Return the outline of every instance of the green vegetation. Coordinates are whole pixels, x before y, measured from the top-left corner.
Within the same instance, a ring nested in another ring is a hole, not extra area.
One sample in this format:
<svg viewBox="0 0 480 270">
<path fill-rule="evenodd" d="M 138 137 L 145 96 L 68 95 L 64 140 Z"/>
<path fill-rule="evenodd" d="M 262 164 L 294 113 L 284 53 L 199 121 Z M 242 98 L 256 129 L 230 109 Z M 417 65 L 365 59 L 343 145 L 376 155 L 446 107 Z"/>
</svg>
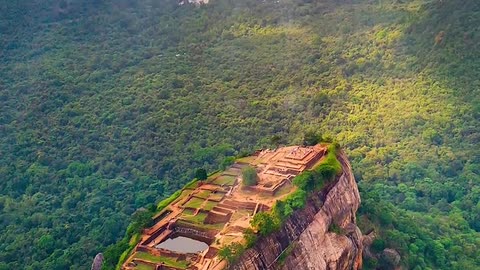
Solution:
<svg viewBox="0 0 480 270">
<path fill-rule="evenodd" d="M 0 179 L 0 269 L 89 269 L 93 257 L 99 252 L 121 255 L 129 241 L 121 242 L 133 214 L 138 208 L 167 198 L 194 177 L 196 167 L 211 171 L 232 162 L 232 157 L 281 144 L 301 144 L 308 129 L 343 143 L 361 190 L 362 203 L 358 220 L 363 222 L 363 231 L 375 228 L 387 246 L 399 250 L 404 269 L 477 269 L 480 264 L 478 253 L 480 234 L 480 157 L 477 149 L 480 139 L 480 37 L 478 33 L 480 2 L 475 0 L 290 1 L 214 1 L 203 7 L 177 6 L 177 1 L 95 0 L 60 1 L 66 8 L 58 8 L 59 1 L 6 1 L 0 12 Z"/>
<path fill-rule="evenodd" d="M 328 148 L 327 154 L 321 162 L 314 168 L 310 171 L 304 172 L 293 179 L 294 185 L 298 186 L 301 190 L 308 191 L 319 190 L 323 188 L 326 184 L 333 180 L 335 176 L 342 172 L 341 164 L 340 164 L 336 157 L 337 151 L 338 146 L 334 144 L 330 144 Z"/>
<path fill-rule="evenodd" d="M 203 223 L 206 216 L 206 214 L 202 213 L 204 214 L 197 217 L 188 217 L 182 218 L 186 220 L 179 220 L 178 219 L 177 224 L 184 226 L 190 226 L 194 225 L 194 226 L 202 229 L 215 230 L 219 231 L 220 230 L 224 228 L 225 223 L 205 224 Z"/>
<path fill-rule="evenodd" d="M 176 260 L 172 258 L 155 256 L 145 252 L 138 252 L 135 254 L 135 258 L 143 259 L 149 261 L 153 262 L 158 263 L 162 262 L 169 266 L 178 267 L 176 268 L 186 269 L 188 265 L 189 264 L 185 261 L 176 261 Z"/>
<path fill-rule="evenodd" d="M 221 175 L 212 182 L 213 184 L 220 185 L 233 185 L 235 182 L 235 177 L 226 175 Z"/>
<path fill-rule="evenodd" d="M 333 222 L 332 222 L 329 227 L 328 230 L 330 232 L 332 232 L 336 234 L 343 235 L 345 234 L 345 231 L 339 226 Z"/>
<path fill-rule="evenodd" d="M 205 199 L 209 197 L 212 192 L 208 190 L 203 190 L 194 195 L 197 197 Z"/>
<path fill-rule="evenodd" d="M 210 199 L 213 200 L 217 200 L 217 201 L 221 200 L 224 196 L 226 194 L 222 193 L 218 192 L 219 193 L 213 193 L 210 195 Z"/>
<path fill-rule="evenodd" d="M 104 260 L 103 267 L 111 269 L 120 269 L 122 264 L 123 264 L 141 238 L 141 233 L 142 229 L 153 225 L 153 220 L 152 218 L 156 212 L 155 206 L 151 205 L 149 209 L 144 209 L 136 211 L 132 217 L 132 221 L 128 227 L 125 235 L 121 240 L 114 244 L 109 246 L 104 253 Z"/>
<path fill-rule="evenodd" d="M 243 185 L 246 186 L 252 186 L 256 185 L 258 181 L 258 177 L 257 172 L 255 168 L 251 166 L 247 166 L 242 169 L 242 173 Z"/>
<path fill-rule="evenodd" d="M 195 212 L 195 210 L 191 209 L 184 209 L 182 212 L 183 215 L 193 215 Z"/>
<path fill-rule="evenodd" d="M 202 209 L 207 210 L 205 211 L 209 211 L 213 209 L 218 203 L 213 201 L 206 201 L 202 207 Z"/>
<path fill-rule="evenodd" d="M 155 267 L 148 265 L 149 264 L 138 263 L 138 264 L 135 268 L 135 270 L 155 270 Z"/>
<path fill-rule="evenodd" d="M 178 198 L 179 198 L 183 191 L 184 190 L 178 190 L 169 197 L 165 199 L 158 203 L 157 207 L 157 211 L 161 211 L 162 210 L 169 205 Z"/>
<path fill-rule="evenodd" d="M 198 184 L 198 179 L 194 178 L 196 179 L 194 179 L 185 185 L 183 189 L 181 190 L 189 189 L 193 189 L 197 188 Z"/>
<path fill-rule="evenodd" d="M 231 243 L 231 244 L 221 248 L 218 252 L 218 256 L 222 259 L 228 260 L 226 261 L 231 264 L 237 260 L 245 250 L 245 248 L 242 244 L 237 242 L 236 242 Z"/>
<path fill-rule="evenodd" d="M 265 212 L 261 212 L 256 214 L 251 221 L 251 225 L 263 236 L 269 235 L 280 228 L 280 224 L 279 222 L 275 217 L 275 216 L 270 213 Z"/>
<path fill-rule="evenodd" d="M 197 178 L 199 180 L 206 180 L 208 176 L 207 177 L 207 173 L 205 169 L 201 168 L 199 169 L 197 169 L 195 173 L 195 178 Z"/>
<path fill-rule="evenodd" d="M 256 233 L 250 228 L 247 228 L 244 232 L 244 238 L 246 243 L 245 244 L 245 248 L 249 248 L 253 247 L 258 239 L 258 237 Z"/>
<path fill-rule="evenodd" d="M 186 221 L 199 225 L 203 225 L 205 219 L 207 215 L 208 214 L 201 212 L 199 212 L 195 215 L 182 215 L 181 218 Z"/>
<path fill-rule="evenodd" d="M 303 144 L 307 146 L 312 146 L 322 142 L 322 135 L 321 135 L 316 131 L 308 131 L 304 133 Z"/>
<path fill-rule="evenodd" d="M 187 201 L 183 206 L 187 208 L 193 208 L 195 209 L 200 208 L 200 207 L 203 203 L 205 200 L 198 198 L 193 197 Z"/>
</svg>

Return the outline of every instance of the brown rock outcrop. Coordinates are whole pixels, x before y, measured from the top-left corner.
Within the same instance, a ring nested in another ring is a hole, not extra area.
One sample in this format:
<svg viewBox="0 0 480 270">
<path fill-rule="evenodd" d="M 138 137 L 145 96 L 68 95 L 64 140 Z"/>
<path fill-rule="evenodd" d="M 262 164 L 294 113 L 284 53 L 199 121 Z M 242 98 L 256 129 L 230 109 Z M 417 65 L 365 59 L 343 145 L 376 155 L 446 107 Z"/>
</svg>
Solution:
<svg viewBox="0 0 480 270">
<path fill-rule="evenodd" d="M 357 186 L 348 160 L 342 151 L 338 156 L 343 168 L 343 173 L 329 186 L 310 196 L 304 209 L 296 211 L 291 215 L 280 230 L 267 237 L 260 238 L 254 247 L 246 251 L 237 262 L 229 268 L 237 270 L 269 269 L 290 270 L 325 269 L 332 270 L 361 269 L 363 248 L 361 232 L 355 224 L 355 215 L 360 203 L 360 198 Z M 338 234 L 328 230 L 333 223 L 340 227 L 342 232 Z"/>
</svg>

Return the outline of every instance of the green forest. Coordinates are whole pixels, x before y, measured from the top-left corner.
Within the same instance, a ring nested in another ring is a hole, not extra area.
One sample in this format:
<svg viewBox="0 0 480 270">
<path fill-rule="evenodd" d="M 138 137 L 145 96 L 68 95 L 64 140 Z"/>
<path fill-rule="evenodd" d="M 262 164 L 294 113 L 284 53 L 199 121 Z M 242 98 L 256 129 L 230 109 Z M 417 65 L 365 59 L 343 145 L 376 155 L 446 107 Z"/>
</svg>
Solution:
<svg viewBox="0 0 480 270">
<path fill-rule="evenodd" d="M 122 239 L 135 211 L 152 205 L 168 197 L 192 179 L 199 167 L 211 172 L 256 149 L 303 142 L 305 135 L 313 132 L 341 144 L 350 158 L 363 201 L 357 219 L 364 233 L 374 228 L 378 236 L 371 248 L 375 252 L 388 247 L 399 251 L 404 269 L 480 269 L 480 223 L 480 1 L 470 0 L 212 0 L 206 6 L 180 5 L 174 0 L 31 0 L 27 1 L 3 1 L 0 11 L 0 269 L 89 269 L 95 255 Z M 388 269 L 389 262 L 366 258 L 364 269 Z"/>
</svg>

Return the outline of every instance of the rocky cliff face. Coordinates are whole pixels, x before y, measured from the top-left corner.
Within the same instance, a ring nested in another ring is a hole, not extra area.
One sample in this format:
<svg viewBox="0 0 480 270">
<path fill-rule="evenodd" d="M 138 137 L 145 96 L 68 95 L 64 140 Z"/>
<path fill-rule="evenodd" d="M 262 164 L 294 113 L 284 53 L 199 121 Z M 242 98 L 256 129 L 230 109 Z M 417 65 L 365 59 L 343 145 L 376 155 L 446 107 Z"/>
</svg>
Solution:
<svg viewBox="0 0 480 270">
<path fill-rule="evenodd" d="M 269 269 L 295 270 L 312 269 L 326 269 L 330 270 L 345 269 L 360 269 L 362 265 L 362 235 L 355 223 L 355 215 L 360 203 L 360 198 L 357 186 L 348 160 L 342 152 L 338 157 L 344 170 L 341 176 L 337 177 L 336 181 L 321 191 L 314 194 L 310 197 L 305 208 L 294 213 L 285 223 L 281 230 L 259 240 L 255 246 L 244 253 L 238 262 L 229 268 L 236 270 Z M 328 232 L 333 223 L 340 227 L 340 232 Z"/>
</svg>

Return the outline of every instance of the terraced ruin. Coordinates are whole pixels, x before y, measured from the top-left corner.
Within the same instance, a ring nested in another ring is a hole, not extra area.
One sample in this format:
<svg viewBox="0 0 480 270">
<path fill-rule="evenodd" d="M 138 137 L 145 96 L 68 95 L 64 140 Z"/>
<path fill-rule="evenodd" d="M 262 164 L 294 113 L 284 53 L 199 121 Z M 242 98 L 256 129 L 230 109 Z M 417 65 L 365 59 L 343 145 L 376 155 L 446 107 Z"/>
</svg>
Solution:
<svg viewBox="0 0 480 270">
<path fill-rule="evenodd" d="M 239 159 L 225 171 L 211 175 L 204 181 L 198 181 L 184 189 L 179 197 L 154 217 L 155 225 L 144 230 L 140 241 L 121 268 L 125 270 L 142 269 L 160 270 L 193 269 L 201 270 L 212 269 L 224 269 L 225 263 L 217 255 L 220 248 L 233 242 L 244 241 L 243 232 L 250 227 L 250 221 L 256 213 L 269 210 L 275 202 L 295 191 L 296 187 L 292 184 L 291 180 L 303 171 L 311 168 L 320 163 L 326 152 L 326 145 L 317 145 L 310 147 L 295 146 L 283 147 L 273 150 L 265 150 L 257 151 L 254 155 Z M 258 185 L 246 187 L 242 185 L 242 169 L 246 166 L 251 166 L 256 169 L 258 177 Z"/>
</svg>

